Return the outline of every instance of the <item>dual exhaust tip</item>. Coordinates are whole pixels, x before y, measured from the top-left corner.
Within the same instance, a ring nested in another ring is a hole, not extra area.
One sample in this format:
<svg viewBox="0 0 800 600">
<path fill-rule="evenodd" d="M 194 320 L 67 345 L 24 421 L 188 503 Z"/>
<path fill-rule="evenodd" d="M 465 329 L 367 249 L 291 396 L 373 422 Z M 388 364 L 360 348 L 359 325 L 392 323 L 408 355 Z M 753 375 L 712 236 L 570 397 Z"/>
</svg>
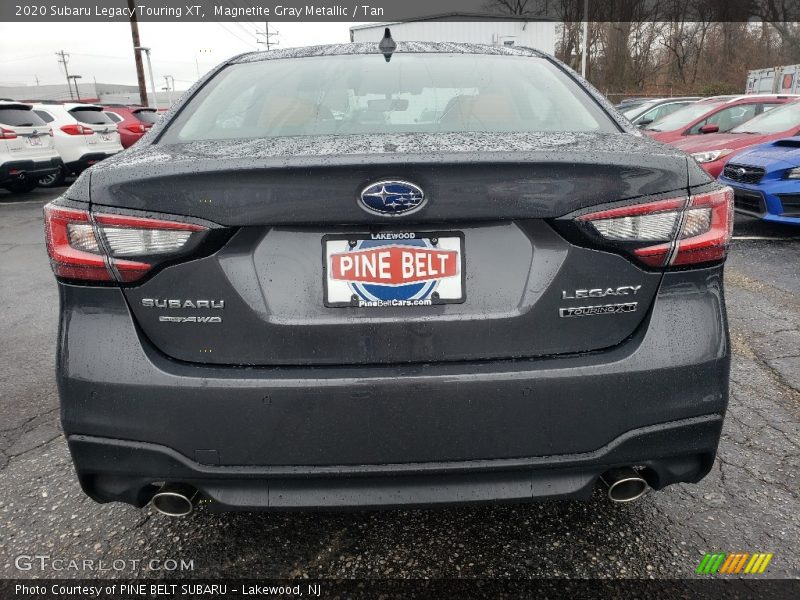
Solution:
<svg viewBox="0 0 800 600">
<path fill-rule="evenodd" d="M 608 497 L 612 502 L 619 503 L 631 502 L 640 498 L 647 492 L 649 485 L 639 472 L 630 467 L 623 467 L 609 470 L 601 475 L 600 479 L 606 487 Z"/>
<path fill-rule="evenodd" d="M 156 511 L 167 516 L 178 517 L 190 515 L 199 502 L 200 494 L 198 490 L 190 485 L 179 483 L 166 483 L 152 496 L 151 503 Z M 646 481 L 637 471 L 630 467 L 610 469 L 601 475 L 600 479 L 606 487 L 608 497 L 612 502 L 619 503 L 631 502 L 640 498 L 647 492 L 649 486 Z"/>
</svg>

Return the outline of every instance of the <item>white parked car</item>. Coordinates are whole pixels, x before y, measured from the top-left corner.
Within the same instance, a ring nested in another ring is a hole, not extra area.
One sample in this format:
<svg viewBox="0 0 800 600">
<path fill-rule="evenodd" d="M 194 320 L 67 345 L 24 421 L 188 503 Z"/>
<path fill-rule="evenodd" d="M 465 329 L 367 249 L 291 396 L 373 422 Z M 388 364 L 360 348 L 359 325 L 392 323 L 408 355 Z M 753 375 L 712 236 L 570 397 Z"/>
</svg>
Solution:
<svg viewBox="0 0 800 600">
<path fill-rule="evenodd" d="M 0 186 L 12 192 L 26 192 L 35 188 L 40 177 L 56 174 L 61 170 L 62 162 L 54 145 L 54 139 L 50 126 L 31 110 L 33 105 L 11 101 L 0 101 Z"/>
<path fill-rule="evenodd" d="M 77 175 L 92 165 L 122 150 L 120 139 L 116 124 L 103 110 L 100 105 L 76 103 L 53 104 L 34 104 L 34 112 L 52 127 L 56 148 L 64 162 L 64 168 L 56 174 L 40 180 L 40 185 L 47 187 L 62 184 L 66 175 Z"/>
</svg>

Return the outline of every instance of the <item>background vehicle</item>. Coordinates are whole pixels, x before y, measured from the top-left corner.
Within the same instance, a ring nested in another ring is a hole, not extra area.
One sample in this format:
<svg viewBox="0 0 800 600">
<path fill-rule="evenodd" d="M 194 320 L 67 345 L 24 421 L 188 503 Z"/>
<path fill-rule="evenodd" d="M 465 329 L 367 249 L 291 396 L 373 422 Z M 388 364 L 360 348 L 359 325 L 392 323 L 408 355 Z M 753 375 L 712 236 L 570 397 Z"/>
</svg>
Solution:
<svg viewBox="0 0 800 600">
<path fill-rule="evenodd" d="M 713 97 L 690 104 L 644 127 L 643 131 L 658 141 L 672 143 L 691 136 L 726 132 L 776 106 L 797 100 L 797 96 L 750 95 L 730 98 L 722 97 Z"/>
<path fill-rule="evenodd" d="M 161 117 L 155 108 L 136 106 L 108 105 L 104 107 L 104 112 L 116 123 L 121 142 L 123 148 L 128 148 L 141 138 L 157 121 Z"/>
<path fill-rule="evenodd" d="M 631 109 L 648 101 L 648 98 L 626 98 L 614 106 L 621 112 L 625 110 Z"/>
<path fill-rule="evenodd" d="M 47 187 L 63 184 L 66 175 L 77 175 L 92 165 L 122 150 L 119 134 L 113 121 L 103 111 L 101 106 L 90 104 L 66 103 L 64 104 L 33 104 L 34 112 L 52 128 L 56 148 L 63 161 L 63 168 L 56 174 L 40 179 L 40 185 Z"/>
<path fill-rule="evenodd" d="M 0 101 L 0 185 L 11 192 L 26 192 L 36 187 L 39 177 L 59 172 L 61 160 L 54 146 L 51 128 L 31 110 L 31 105 L 12 101 Z"/>
<path fill-rule="evenodd" d="M 735 209 L 739 212 L 758 217 L 764 220 L 788 224 L 800 225 L 800 137 L 789 137 L 751 147 L 739 153 L 725 166 L 719 180 L 734 189 Z"/>
<path fill-rule="evenodd" d="M 673 144 L 678 148 L 692 155 L 712 177 L 718 177 L 724 166 L 737 152 L 754 145 L 781 138 L 797 135 L 800 128 L 800 102 L 795 102 L 772 110 L 743 124 L 727 133 L 710 134 L 688 138 Z"/>
<path fill-rule="evenodd" d="M 793 65 L 781 66 L 759 69 L 750 70 L 747 75 L 746 94 L 761 93 L 792 94 L 800 92 L 800 65 L 795 64 Z"/>
<path fill-rule="evenodd" d="M 644 137 L 564 65 L 529 48 L 398 42 L 390 61 L 379 44 L 335 45 L 235 57 L 153 131 L 158 136 L 100 164 L 45 209 L 48 246 L 61 297 L 58 373 L 64 429 L 82 486 L 94 499 L 153 505 L 170 514 L 187 514 L 198 496 L 217 509 L 410 505 L 546 498 L 588 498 L 602 475 L 615 500 L 633 500 L 647 488 L 701 480 L 713 465 L 727 400 L 730 355 L 721 274 L 731 227 L 732 195 L 679 151 Z M 380 256 L 395 266 L 369 268 Z"/>
<path fill-rule="evenodd" d="M 691 103 L 695 102 L 702 99 L 701 97 L 677 97 L 673 98 L 662 98 L 652 99 L 629 108 L 622 107 L 621 111 L 633 124 L 639 127 L 643 127 L 664 117 Z"/>
</svg>

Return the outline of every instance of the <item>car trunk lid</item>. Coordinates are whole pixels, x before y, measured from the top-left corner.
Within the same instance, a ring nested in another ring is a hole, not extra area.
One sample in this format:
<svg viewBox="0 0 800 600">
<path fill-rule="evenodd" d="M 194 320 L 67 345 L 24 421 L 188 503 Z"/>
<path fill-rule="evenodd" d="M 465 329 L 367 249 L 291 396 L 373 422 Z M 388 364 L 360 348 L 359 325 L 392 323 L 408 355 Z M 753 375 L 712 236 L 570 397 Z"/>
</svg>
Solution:
<svg viewBox="0 0 800 600">
<path fill-rule="evenodd" d="M 53 139 L 50 133 L 50 127 L 37 115 L 31 110 L 30 105 L 22 104 L 2 104 L 0 108 L 0 129 L 2 129 L 2 138 L 11 155 L 13 160 L 37 160 L 53 157 Z"/>
<path fill-rule="evenodd" d="M 124 209 L 150 210 L 205 219 L 236 231 L 225 247 L 212 255 L 167 267 L 143 283 L 124 288 L 134 317 L 149 341 L 168 355 L 185 361 L 236 365 L 357 364 L 516 358 L 591 351 L 614 346 L 630 336 L 645 317 L 662 277 L 658 271 L 646 271 L 618 254 L 571 245 L 550 226 L 549 219 L 603 203 L 673 192 L 685 196 L 687 185 L 686 157 L 640 137 L 626 134 L 488 135 L 348 136 L 362 140 L 283 139 L 243 143 L 197 143 L 179 146 L 146 146 L 100 164 L 92 175 L 93 211 Z M 462 250 L 460 268 L 464 297 L 451 302 L 421 306 L 333 306 L 325 300 L 327 257 L 323 256 L 325 239 L 351 241 L 392 239 L 391 235 L 412 233 L 427 240 L 445 238 Z M 359 192 L 369 183 L 389 179 L 413 182 L 427 194 L 427 204 L 412 214 L 391 219 L 365 211 L 358 205 Z M 633 310 L 609 315 L 564 319 L 560 308 L 611 304 L 635 305 Z"/>
</svg>

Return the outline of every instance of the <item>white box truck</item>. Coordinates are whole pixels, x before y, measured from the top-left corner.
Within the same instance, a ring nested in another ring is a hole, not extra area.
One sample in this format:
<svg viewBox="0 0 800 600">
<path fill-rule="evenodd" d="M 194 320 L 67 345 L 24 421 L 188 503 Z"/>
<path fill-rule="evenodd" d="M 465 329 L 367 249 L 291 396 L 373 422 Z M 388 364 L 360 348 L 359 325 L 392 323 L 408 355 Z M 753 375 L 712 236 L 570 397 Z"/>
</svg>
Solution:
<svg viewBox="0 0 800 600">
<path fill-rule="evenodd" d="M 748 74 L 745 94 L 756 94 L 758 93 L 767 94 L 775 93 L 778 94 L 791 94 L 800 93 L 800 65 L 794 65 L 782 66 L 759 69 L 749 71 Z"/>
</svg>

